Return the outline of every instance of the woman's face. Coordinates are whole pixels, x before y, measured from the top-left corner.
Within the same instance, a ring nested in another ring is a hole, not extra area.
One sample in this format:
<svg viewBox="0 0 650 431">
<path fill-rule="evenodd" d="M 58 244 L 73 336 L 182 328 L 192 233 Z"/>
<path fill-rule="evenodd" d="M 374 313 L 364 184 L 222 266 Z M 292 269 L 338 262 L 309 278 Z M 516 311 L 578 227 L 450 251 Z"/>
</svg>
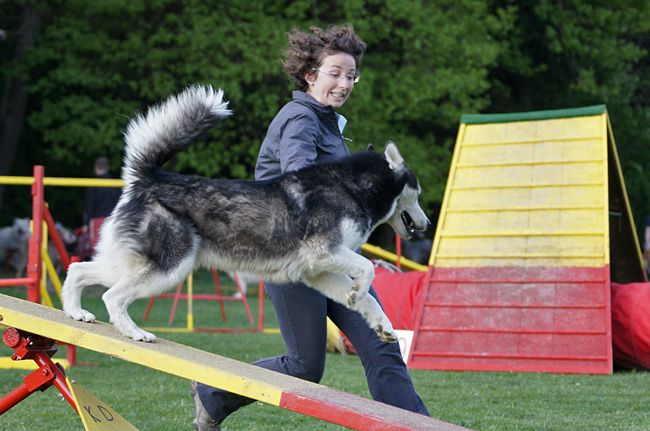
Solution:
<svg viewBox="0 0 650 431">
<path fill-rule="evenodd" d="M 339 108 L 345 103 L 354 88 L 356 76 L 356 64 L 354 59 L 351 55 L 344 53 L 335 53 L 337 54 L 326 55 L 317 70 L 308 72 L 305 77 L 308 84 L 307 94 L 309 94 L 322 104 L 326 106 L 330 105 L 334 108 Z"/>
</svg>

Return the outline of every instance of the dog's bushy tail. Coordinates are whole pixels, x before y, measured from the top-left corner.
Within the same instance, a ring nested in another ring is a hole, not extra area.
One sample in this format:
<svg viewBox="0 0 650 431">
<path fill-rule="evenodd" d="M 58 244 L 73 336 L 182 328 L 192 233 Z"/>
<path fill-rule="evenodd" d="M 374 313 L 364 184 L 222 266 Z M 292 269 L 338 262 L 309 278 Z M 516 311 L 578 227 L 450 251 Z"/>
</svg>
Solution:
<svg viewBox="0 0 650 431">
<path fill-rule="evenodd" d="M 176 153 L 185 149 L 204 132 L 211 128 L 215 120 L 229 116 L 231 112 L 227 107 L 229 102 L 223 100 L 223 93 L 222 89 L 216 90 L 209 86 L 200 86 L 196 85 L 189 87 L 179 94 L 171 97 L 162 103 L 150 108 L 146 114 L 138 116 L 131 120 L 125 133 L 125 155 L 122 176 L 127 186 L 137 180 L 148 176 L 152 169 L 160 167 Z"/>
</svg>

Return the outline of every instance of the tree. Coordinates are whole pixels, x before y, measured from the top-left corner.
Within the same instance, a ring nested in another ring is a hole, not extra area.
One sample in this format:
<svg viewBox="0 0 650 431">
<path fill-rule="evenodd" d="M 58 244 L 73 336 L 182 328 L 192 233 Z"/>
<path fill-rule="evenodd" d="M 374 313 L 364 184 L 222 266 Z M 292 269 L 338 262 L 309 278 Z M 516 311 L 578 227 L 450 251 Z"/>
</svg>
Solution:
<svg viewBox="0 0 650 431">
<path fill-rule="evenodd" d="M 613 2 L 585 2 L 578 0 L 563 1 L 561 8 L 556 1 L 513 2 L 496 0 L 492 2 L 493 13 L 506 9 L 516 12 L 516 19 L 512 28 L 501 35 L 501 39 L 510 41 L 508 49 L 503 51 L 490 77 L 493 84 L 490 94 L 492 102 L 487 112 L 510 112 L 577 107 L 606 103 L 612 123 L 630 198 L 639 230 L 642 226 L 644 216 L 650 213 L 650 114 L 647 108 L 650 83 L 648 47 L 650 49 L 650 3 L 621 0 Z"/>
<path fill-rule="evenodd" d="M 209 138 L 176 157 L 174 170 L 233 178 L 251 177 L 257 151 L 272 117 L 290 97 L 290 81 L 284 76 L 279 62 L 289 29 L 345 22 L 353 23 L 369 48 L 362 67 L 363 77 L 344 113 L 351 121 L 346 133 L 353 140 L 352 149 L 363 149 L 370 141 L 381 145 L 389 139 L 396 141 L 425 186 L 422 199 L 426 207 L 435 207 L 442 197 L 450 156 L 450 150 L 460 114 L 488 107 L 489 69 L 494 66 L 504 43 L 494 38 L 511 19 L 506 12 L 492 17 L 483 0 L 442 1 L 434 5 L 411 1 L 338 1 L 327 3 L 308 1 L 232 1 L 213 4 L 192 0 L 173 0 L 90 2 L 75 0 L 49 2 L 41 37 L 21 66 L 30 73 L 29 89 L 32 102 L 28 117 L 30 163 L 45 163 L 47 174 L 90 176 L 92 161 L 99 154 L 110 155 L 115 172 L 121 159 L 122 133 L 130 117 L 191 83 L 203 83 L 223 87 L 235 115 L 218 126 Z M 65 202 L 66 218 L 74 220 L 75 206 Z M 52 190 L 48 196 L 54 199 L 59 191 Z"/>
<path fill-rule="evenodd" d="M 36 8 L 28 4 L 22 5 L 14 3 L 12 12 L 20 18 L 16 27 L 8 28 L 9 38 L 9 46 L 3 49 L 4 53 L 8 53 L 13 47 L 12 59 L 2 71 L 4 86 L 0 108 L 0 155 L 0 175 L 9 175 L 21 137 L 28 102 L 26 84 L 20 73 L 20 65 L 24 58 L 27 50 L 34 46 L 40 25 L 40 13 Z M 0 202 L 2 202 L 5 187 L 0 184 Z"/>
</svg>

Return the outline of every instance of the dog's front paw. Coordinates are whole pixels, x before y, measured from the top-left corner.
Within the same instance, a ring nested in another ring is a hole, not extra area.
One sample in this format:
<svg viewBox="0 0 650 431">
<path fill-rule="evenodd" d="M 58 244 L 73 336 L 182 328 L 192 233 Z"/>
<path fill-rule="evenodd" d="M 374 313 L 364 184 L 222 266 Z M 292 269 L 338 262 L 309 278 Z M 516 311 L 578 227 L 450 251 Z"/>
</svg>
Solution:
<svg viewBox="0 0 650 431">
<path fill-rule="evenodd" d="M 382 325 L 380 325 L 382 324 L 378 325 L 374 328 L 379 337 L 381 341 L 390 343 L 394 343 L 398 341 L 397 335 L 391 330 L 389 331 L 384 329 Z"/>
<path fill-rule="evenodd" d="M 65 313 L 68 317 L 78 321 L 90 322 L 94 322 L 96 319 L 95 315 L 85 310 L 81 309 L 75 310 L 66 310 Z"/>
<path fill-rule="evenodd" d="M 356 303 L 358 299 L 358 294 L 355 290 L 351 290 L 350 292 L 349 290 L 347 297 L 347 301 L 348 307 L 353 307 Z"/>
</svg>

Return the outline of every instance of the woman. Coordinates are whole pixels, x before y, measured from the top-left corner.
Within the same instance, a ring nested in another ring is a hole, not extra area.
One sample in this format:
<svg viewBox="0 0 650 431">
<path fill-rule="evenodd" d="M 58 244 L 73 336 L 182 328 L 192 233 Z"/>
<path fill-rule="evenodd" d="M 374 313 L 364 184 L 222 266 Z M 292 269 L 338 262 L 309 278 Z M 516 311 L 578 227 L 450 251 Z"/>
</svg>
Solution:
<svg viewBox="0 0 650 431">
<path fill-rule="evenodd" d="M 319 163 L 337 160 L 350 154 L 342 134 L 346 119 L 334 111 L 346 102 L 359 79 L 358 67 L 366 46 L 350 26 L 333 26 L 326 30 L 314 27 L 308 32 L 292 31 L 283 67 L 295 82 L 297 90 L 293 92 L 293 100 L 284 106 L 271 122 L 259 153 L 255 171 L 256 180 L 271 179 L 284 173 Z M 354 346 L 364 366 L 370 392 L 375 400 L 427 415 L 428 411 L 416 392 L 401 356 L 398 343 L 383 343 L 359 313 L 333 301 L 301 283 L 286 285 L 266 284 L 266 291 L 275 309 L 287 350 L 287 354 L 256 361 L 255 365 L 314 382 L 319 382 L 324 372 L 326 352 L 326 316 L 330 318 L 347 336 Z M 195 383 L 192 387 L 196 410 L 195 427 L 199 430 L 220 430 L 219 424 L 232 412 L 254 400 L 204 385 Z M 377 298 L 372 288 L 369 293 Z"/>
</svg>

